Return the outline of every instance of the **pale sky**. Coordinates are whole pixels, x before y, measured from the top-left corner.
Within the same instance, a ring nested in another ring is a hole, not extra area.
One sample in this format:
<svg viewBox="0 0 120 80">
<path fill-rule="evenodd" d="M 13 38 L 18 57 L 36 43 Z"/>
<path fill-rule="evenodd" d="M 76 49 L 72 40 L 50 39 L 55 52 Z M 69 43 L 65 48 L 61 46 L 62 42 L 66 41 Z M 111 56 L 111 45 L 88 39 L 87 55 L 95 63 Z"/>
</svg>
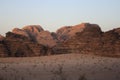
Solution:
<svg viewBox="0 0 120 80">
<path fill-rule="evenodd" d="M 11 31 L 13 28 L 18 27 L 16 28 L 21 28 L 26 25 L 36 24 L 37 26 L 38 24 L 41 25 L 45 30 L 54 31 L 63 26 L 75 25 L 84 22 L 94 23 L 100 25 L 103 31 L 109 30 L 118 27 L 120 27 L 120 0 L 0 0 L 0 34 L 4 35 L 6 32 Z"/>
</svg>

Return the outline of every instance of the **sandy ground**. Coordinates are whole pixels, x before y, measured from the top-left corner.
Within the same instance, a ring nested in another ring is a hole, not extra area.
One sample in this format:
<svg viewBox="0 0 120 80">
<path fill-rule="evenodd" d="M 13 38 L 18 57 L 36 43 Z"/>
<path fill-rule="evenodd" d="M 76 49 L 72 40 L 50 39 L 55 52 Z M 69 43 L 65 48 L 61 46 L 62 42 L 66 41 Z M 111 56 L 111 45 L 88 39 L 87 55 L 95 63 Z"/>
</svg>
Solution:
<svg viewBox="0 0 120 80">
<path fill-rule="evenodd" d="M 101 57 L 91 55 L 77 54 L 64 54 L 60 55 L 46 56 L 40 57 L 36 57 L 18 58 L 0 58 L 0 80 L 120 80 L 120 58 Z"/>
</svg>

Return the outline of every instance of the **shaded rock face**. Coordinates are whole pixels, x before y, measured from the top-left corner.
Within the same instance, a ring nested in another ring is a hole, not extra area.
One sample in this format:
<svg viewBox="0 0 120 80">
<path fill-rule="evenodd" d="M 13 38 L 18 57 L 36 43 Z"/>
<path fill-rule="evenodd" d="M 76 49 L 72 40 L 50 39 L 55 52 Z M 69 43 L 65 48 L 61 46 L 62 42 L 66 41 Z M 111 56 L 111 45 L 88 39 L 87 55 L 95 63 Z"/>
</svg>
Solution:
<svg viewBox="0 0 120 80">
<path fill-rule="evenodd" d="M 4 38 L 1 34 L 0 36 L 0 40 L 1 42 Z"/>
<path fill-rule="evenodd" d="M 49 31 L 44 31 L 44 29 L 39 25 L 29 25 L 27 26 L 26 26 L 21 29 L 15 29 L 17 28 L 13 29 L 13 31 L 12 32 L 16 34 L 19 34 L 27 37 L 33 41 L 34 42 L 36 42 L 45 46 L 52 47 L 56 45 L 56 39 L 54 38 L 54 34 L 53 36 Z"/>
<path fill-rule="evenodd" d="M 81 24 L 82 26 L 77 25 L 77 26 L 74 27 L 82 27 L 81 31 L 76 33 L 74 36 L 64 42 L 59 44 L 53 48 L 54 53 L 59 54 L 74 53 L 89 53 L 93 54 L 106 55 L 111 55 L 115 54 L 116 55 L 120 55 L 120 37 L 118 29 L 116 29 L 106 32 L 102 32 L 99 26 L 98 25 L 85 23 L 86 24 Z"/>
<path fill-rule="evenodd" d="M 4 41 L 0 41 L 0 57 L 7 57 L 9 53 L 9 52 L 6 47 L 6 45 L 2 42 Z"/>
<path fill-rule="evenodd" d="M 19 35 L 11 32 L 7 32 L 9 33 L 6 33 L 6 38 L 2 41 L 0 43 L 0 48 L 1 52 L 0 53 L 0 57 L 7 57 L 5 56 L 14 57 L 27 57 L 36 56 L 47 55 L 47 48 L 44 46 L 37 43 L 33 42 L 30 40 L 25 36 Z"/>
<path fill-rule="evenodd" d="M 5 39 L 1 34 L 0 36 L 0 57 L 7 57 L 8 51 L 3 43 L 4 38 Z"/>
<path fill-rule="evenodd" d="M 119 29 L 115 29 L 108 31 L 104 33 L 103 32 L 102 39 L 103 46 L 102 47 L 102 51 L 104 55 L 111 54 L 113 54 L 120 55 L 120 37 L 119 32 L 115 32 Z"/>
</svg>

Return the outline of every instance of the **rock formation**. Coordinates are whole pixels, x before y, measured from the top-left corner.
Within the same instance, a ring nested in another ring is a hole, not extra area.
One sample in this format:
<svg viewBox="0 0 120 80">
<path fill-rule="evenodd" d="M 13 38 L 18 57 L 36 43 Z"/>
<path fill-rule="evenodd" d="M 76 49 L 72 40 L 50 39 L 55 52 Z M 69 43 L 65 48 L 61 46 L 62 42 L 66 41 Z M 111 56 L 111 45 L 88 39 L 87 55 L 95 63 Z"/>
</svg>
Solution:
<svg viewBox="0 0 120 80">
<path fill-rule="evenodd" d="M 4 41 L 0 41 L 0 57 L 7 57 L 9 52 L 6 47 L 6 45 L 2 42 Z"/>
<path fill-rule="evenodd" d="M 25 36 L 17 34 L 11 32 L 7 32 L 9 33 L 6 33 L 6 38 L 2 41 L 0 43 L 0 49 L 1 53 L 0 51 L 0 57 L 7 57 L 5 56 L 14 57 L 25 57 L 36 56 L 47 55 L 47 48 L 44 46 L 40 44 L 33 42 Z"/>
<path fill-rule="evenodd" d="M 41 31 L 37 37 L 36 38 L 38 43 L 39 41 L 39 44 L 42 44 L 46 46 L 51 47 L 55 46 L 57 41 L 58 40 L 54 39 L 53 35 L 48 31 Z"/>
<path fill-rule="evenodd" d="M 1 42 L 4 38 L 1 34 L 0 36 L 0 40 Z"/>
<path fill-rule="evenodd" d="M 120 28 L 117 28 L 106 32 L 102 32 L 100 27 L 97 24 L 83 23 L 78 25 L 73 26 L 69 26 L 58 29 L 56 33 L 52 32 L 51 34 L 49 31 L 44 31 L 42 27 L 38 25 L 32 25 L 26 26 L 22 29 L 15 28 L 12 32 L 10 32 L 6 33 L 6 37 L 4 37 L 0 36 L 0 57 L 8 57 L 6 56 L 15 57 L 22 57 L 39 56 L 53 54 L 66 54 L 73 53 L 94 54 L 108 56 L 120 56 Z"/>
<path fill-rule="evenodd" d="M 72 26 L 65 26 L 57 30 L 56 35 L 57 33 L 57 39 L 61 42 L 62 42 L 70 38 L 72 36 L 69 34 L 71 31 Z"/>
<path fill-rule="evenodd" d="M 0 57 L 7 57 L 8 52 L 4 44 L 2 44 L 4 39 L 5 39 L 1 34 L 0 37 Z"/>
<path fill-rule="evenodd" d="M 18 28 L 14 28 L 12 31 L 13 33 L 25 36 L 29 38 L 29 36 L 27 32 L 23 30 Z"/>
<path fill-rule="evenodd" d="M 89 23 L 83 23 L 78 25 L 73 26 L 69 26 L 63 27 L 57 30 L 57 32 L 56 32 L 58 36 L 58 40 L 60 41 L 64 41 L 67 40 L 76 35 L 77 32 L 82 32 L 84 30 L 90 29 L 89 30 L 93 28 L 94 27 L 96 27 L 100 29 L 97 30 L 101 29 L 98 27 L 98 25 L 94 24 L 90 25 Z"/>
<path fill-rule="evenodd" d="M 120 28 L 119 30 L 117 29 L 112 30 L 107 32 L 102 32 L 99 26 L 95 24 L 83 23 L 85 24 L 81 24 L 73 27 L 71 28 L 76 28 L 80 31 L 79 32 L 73 31 L 74 34 L 75 32 L 74 36 L 73 36 L 67 40 L 59 44 L 53 48 L 54 53 L 57 54 L 75 53 L 89 53 L 101 55 L 120 55 L 120 36 L 119 34 Z M 72 29 L 75 30 L 77 29 Z"/>
<path fill-rule="evenodd" d="M 16 34 L 19 34 L 27 37 L 33 41 L 34 42 L 36 42 L 45 46 L 52 47 L 56 45 L 56 39 L 54 39 L 54 35 L 53 35 L 48 31 L 44 31 L 44 29 L 39 25 L 30 25 L 26 26 L 21 29 L 15 28 L 15 30 L 14 28 L 12 32 Z"/>
<path fill-rule="evenodd" d="M 114 29 L 109 31 L 108 31 L 102 34 L 102 41 L 103 45 L 102 46 L 101 51 L 103 55 L 114 55 L 112 54 L 116 55 L 120 55 L 120 35 L 118 31 L 120 29 Z"/>
</svg>

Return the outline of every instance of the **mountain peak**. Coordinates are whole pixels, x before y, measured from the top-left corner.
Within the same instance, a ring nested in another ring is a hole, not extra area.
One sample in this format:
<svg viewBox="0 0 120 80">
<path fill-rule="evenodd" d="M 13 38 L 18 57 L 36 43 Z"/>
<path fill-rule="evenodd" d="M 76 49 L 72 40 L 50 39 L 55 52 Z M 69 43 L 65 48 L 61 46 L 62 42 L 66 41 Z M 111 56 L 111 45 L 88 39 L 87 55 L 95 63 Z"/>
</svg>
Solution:
<svg viewBox="0 0 120 80">
<path fill-rule="evenodd" d="M 44 30 L 40 25 L 29 25 L 25 26 L 21 29 L 32 32 L 36 32 L 36 33 L 41 31 L 45 31 Z"/>
</svg>

